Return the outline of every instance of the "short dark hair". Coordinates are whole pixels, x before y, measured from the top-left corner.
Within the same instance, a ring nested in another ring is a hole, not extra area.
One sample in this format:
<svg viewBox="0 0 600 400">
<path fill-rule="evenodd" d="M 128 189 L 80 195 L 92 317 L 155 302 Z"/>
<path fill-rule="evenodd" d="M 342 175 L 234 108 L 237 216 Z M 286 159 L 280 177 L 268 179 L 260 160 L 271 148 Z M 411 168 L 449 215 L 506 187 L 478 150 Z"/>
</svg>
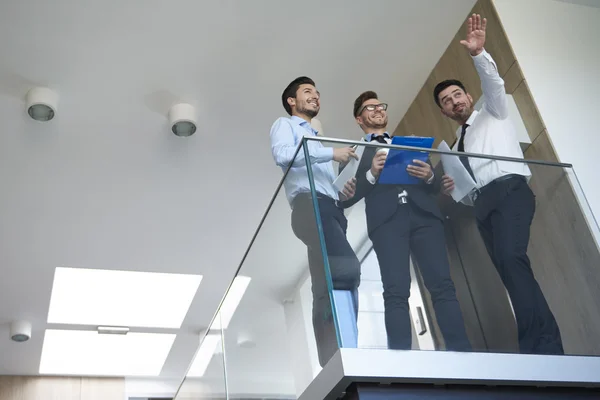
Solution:
<svg viewBox="0 0 600 400">
<path fill-rule="evenodd" d="M 360 109 L 364 102 L 368 100 L 374 99 L 378 99 L 378 96 L 376 92 L 372 91 L 365 91 L 357 97 L 354 103 L 353 112 L 355 119 L 358 115 Z"/>
<path fill-rule="evenodd" d="M 438 83 L 434 89 L 434 93 L 433 93 L 436 104 L 441 108 L 441 104 L 440 102 L 439 95 L 442 91 L 451 86 L 457 86 L 462 89 L 466 94 L 468 92 L 467 91 L 464 85 L 461 81 L 453 79 L 449 79 L 451 80 L 445 80 L 439 83 Z"/>
<path fill-rule="evenodd" d="M 304 76 L 295 79 L 286 87 L 282 94 L 282 103 L 284 108 L 289 115 L 292 115 L 292 110 L 290 105 L 288 104 L 287 99 L 291 97 L 295 98 L 298 90 L 301 85 L 305 84 L 309 84 L 315 86 L 314 82 L 311 78 Z"/>
</svg>

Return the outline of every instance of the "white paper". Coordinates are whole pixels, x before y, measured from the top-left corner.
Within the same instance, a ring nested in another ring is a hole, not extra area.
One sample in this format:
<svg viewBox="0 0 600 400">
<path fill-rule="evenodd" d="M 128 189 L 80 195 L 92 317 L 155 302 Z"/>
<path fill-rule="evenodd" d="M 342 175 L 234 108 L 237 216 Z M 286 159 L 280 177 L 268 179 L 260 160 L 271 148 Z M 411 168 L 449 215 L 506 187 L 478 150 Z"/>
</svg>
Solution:
<svg viewBox="0 0 600 400">
<path fill-rule="evenodd" d="M 444 169 L 445 174 L 451 177 L 454 182 L 454 188 L 451 194 L 452 198 L 458 203 L 462 200 L 476 187 L 476 183 L 471 176 L 463 164 L 458 156 L 446 154 L 441 154 L 441 159 Z M 449 151 L 451 150 L 445 141 L 443 141 L 439 144 L 438 149 L 444 151 Z"/>
<path fill-rule="evenodd" d="M 358 159 L 351 158 L 349 162 L 335 180 L 334 179 L 333 185 L 337 188 L 339 192 L 342 192 L 346 183 L 352 178 L 355 177 L 357 171 L 365 148 L 365 146 L 359 146 L 355 151 L 356 156 L 357 154 Z"/>
</svg>

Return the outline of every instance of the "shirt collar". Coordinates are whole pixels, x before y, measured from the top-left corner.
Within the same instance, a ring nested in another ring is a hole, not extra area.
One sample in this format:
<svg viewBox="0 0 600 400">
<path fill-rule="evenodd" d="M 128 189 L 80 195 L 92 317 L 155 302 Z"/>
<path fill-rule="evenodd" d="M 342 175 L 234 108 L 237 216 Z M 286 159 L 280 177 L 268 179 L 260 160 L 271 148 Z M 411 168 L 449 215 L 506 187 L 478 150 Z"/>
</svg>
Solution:
<svg viewBox="0 0 600 400">
<path fill-rule="evenodd" d="M 318 135 L 318 131 L 313 128 L 307 121 L 299 117 L 294 115 L 295 116 L 291 116 L 291 120 L 300 126 L 305 127 L 311 130 L 314 134 L 314 135 Z"/>
<path fill-rule="evenodd" d="M 474 110 L 469 118 L 466 123 L 467 124 L 470 126 L 471 125 L 472 125 L 480 111 Z"/>
<path fill-rule="evenodd" d="M 379 136 L 372 133 L 365 135 L 365 141 L 370 142 L 372 140 L 373 136 Z M 391 138 L 388 132 L 384 132 L 383 136 L 385 137 L 383 138 L 389 139 Z"/>
</svg>

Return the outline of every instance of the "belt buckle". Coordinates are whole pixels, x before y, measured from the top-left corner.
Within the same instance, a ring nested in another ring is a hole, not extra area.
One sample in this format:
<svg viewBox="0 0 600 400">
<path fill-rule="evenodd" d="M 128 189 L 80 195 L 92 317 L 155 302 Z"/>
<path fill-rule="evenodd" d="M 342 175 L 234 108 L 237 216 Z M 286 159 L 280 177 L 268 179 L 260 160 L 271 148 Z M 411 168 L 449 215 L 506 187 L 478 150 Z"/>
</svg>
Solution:
<svg viewBox="0 0 600 400">
<path fill-rule="evenodd" d="M 404 190 L 400 193 L 399 194 L 399 203 L 402 204 L 407 204 L 407 198 L 408 194 L 406 190 Z"/>
</svg>

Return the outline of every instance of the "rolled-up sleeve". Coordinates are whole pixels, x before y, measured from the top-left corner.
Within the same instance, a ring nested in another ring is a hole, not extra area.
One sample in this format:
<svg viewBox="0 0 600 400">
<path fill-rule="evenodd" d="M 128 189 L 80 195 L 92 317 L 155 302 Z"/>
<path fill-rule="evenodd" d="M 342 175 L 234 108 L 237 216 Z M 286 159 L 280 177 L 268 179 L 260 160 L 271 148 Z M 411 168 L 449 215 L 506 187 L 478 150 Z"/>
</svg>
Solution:
<svg viewBox="0 0 600 400">
<path fill-rule="evenodd" d="M 272 154 L 275 161 L 278 166 L 286 169 L 291 163 L 293 167 L 301 167 L 307 165 L 302 148 L 295 157 L 294 156 L 297 148 L 302 138 L 296 138 L 290 120 L 286 118 L 279 118 L 273 125 L 270 132 Z M 333 148 L 321 147 L 323 148 L 311 149 L 309 155 L 311 164 L 322 163 L 333 161 Z"/>
</svg>

